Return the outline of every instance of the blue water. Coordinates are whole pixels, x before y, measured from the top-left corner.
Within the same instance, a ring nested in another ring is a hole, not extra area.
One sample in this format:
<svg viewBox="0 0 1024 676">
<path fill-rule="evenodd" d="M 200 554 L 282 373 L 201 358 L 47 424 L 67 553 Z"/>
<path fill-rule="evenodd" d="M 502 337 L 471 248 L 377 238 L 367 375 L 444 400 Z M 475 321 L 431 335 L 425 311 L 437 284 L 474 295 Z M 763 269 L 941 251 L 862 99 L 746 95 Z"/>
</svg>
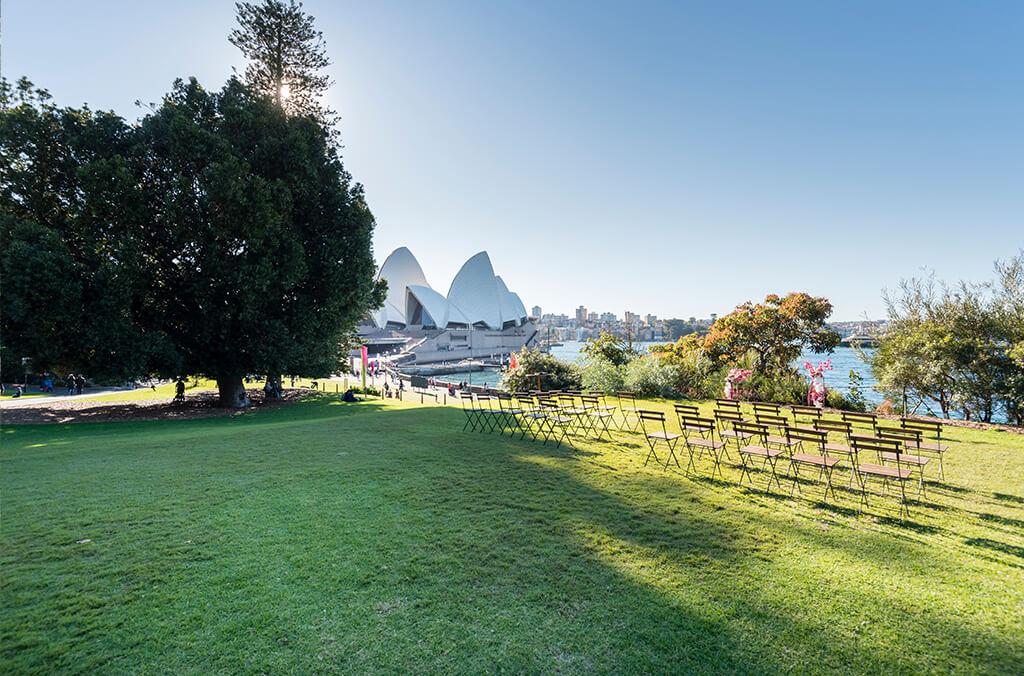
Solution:
<svg viewBox="0 0 1024 676">
<path fill-rule="evenodd" d="M 864 362 L 856 351 L 851 348 L 839 347 L 830 355 L 821 355 L 810 352 L 802 354 L 796 367 L 804 374 L 803 363 L 809 360 L 813 365 L 830 358 L 834 369 L 825 373 L 825 380 L 827 388 L 847 393 L 850 387 L 849 374 L 852 369 L 862 376 L 861 388 L 863 395 L 868 402 L 877 405 L 883 400 L 882 395 L 873 388 L 877 382 L 872 373 L 870 365 Z M 582 361 L 582 352 L 583 342 L 569 341 L 560 346 L 551 348 L 551 354 L 564 361 L 578 363 Z M 634 343 L 634 347 L 645 353 L 651 345 L 664 343 L 641 343 Z M 869 356 L 874 352 L 870 348 L 863 351 Z"/>
</svg>

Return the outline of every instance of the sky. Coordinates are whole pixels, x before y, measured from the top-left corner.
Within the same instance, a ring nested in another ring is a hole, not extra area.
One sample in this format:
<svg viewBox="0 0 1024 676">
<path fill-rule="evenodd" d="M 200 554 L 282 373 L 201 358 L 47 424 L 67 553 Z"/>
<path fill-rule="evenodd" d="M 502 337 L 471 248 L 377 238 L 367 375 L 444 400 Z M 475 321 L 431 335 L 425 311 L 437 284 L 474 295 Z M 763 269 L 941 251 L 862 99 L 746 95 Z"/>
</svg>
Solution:
<svg viewBox="0 0 1024 676">
<path fill-rule="evenodd" d="M 306 0 L 327 43 L 334 85 L 325 102 L 340 113 L 346 169 L 363 184 L 377 223 L 374 247 L 378 264 L 398 245 L 412 249 L 432 286 L 444 293 L 464 260 L 487 249 L 496 270 L 527 305 L 569 314 L 581 303 L 592 310 L 703 318 L 774 292 L 804 291 L 831 299 L 837 321 L 885 317 L 881 290 L 932 270 L 940 280 L 989 279 L 993 263 L 1024 249 L 1024 2 L 740 2 L 337 2 Z M 134 101 L 158 101 L 177 77 L 193 76 L 215 89 L 245 62 L 226 37 L 235 24 L 232 1 L 106 2 L 2 0 L 2 74 L 9 79 L 24 75 L 51 91 L 58 104 L 111 109 L 134 121 L 141 113 Z"/>
</svg>

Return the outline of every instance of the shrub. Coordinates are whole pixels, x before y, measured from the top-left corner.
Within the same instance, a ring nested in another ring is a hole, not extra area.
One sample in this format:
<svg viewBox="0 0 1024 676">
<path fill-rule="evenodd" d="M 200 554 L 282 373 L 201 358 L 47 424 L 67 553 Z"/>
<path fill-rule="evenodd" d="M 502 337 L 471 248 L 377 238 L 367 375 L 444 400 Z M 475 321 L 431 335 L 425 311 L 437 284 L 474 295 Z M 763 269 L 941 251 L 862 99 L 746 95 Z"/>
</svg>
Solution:
<svg viewBox="0 0 1024 676">
<path fill-rule="evenodd" d="M 556 389 L 580 389 L 582 385 L 580 369 L 576 365 L 563 362 L 551 355 L 523 347 L 516 355 L 517 364 L 516 368 L 505 371 L 501 378 L 501 386 L 510 392 L 536 390 L 538 381 L 536 374 L 540 374 L 540 388 L 545 390 Z"/>
<path fill-rule="evenodd" d="M 643 356 L 632 359 L 624 368 L 624 385 L 627 390 L 632 391 L 642 396 L 678 397 L 680 393 L 676 388 L 679 377 L 679 369 L 656 356 Z"/>
<path fill-rule="evenodd" d="M 616 393 L 624 389 L 624 367 L 616 365 L 607 359 L 600 357 L 588 357 L 581 370 L 582 386 L 587 390 L 609 393 Z"/>
<path fill-rule="evenodd" d="M 801 404 L 806 403 L 808 387 L 808 382 L 794 371 L 775 370 L 766 372 L 755 372 L 750 381 L 750 388 L 757 400 L 791 404 Z"/>
</svg>

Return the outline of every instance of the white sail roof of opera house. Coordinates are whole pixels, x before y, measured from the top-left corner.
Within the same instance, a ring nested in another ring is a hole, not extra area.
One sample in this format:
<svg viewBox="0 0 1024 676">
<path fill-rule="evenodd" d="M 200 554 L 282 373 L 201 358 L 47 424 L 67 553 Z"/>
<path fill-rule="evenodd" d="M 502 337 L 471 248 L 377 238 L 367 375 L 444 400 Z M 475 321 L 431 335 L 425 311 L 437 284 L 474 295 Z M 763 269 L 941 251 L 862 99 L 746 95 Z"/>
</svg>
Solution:
<svg viewBox="0 0 1024 676">
<path fill-rule="evenodd" d="M 405 316 L 407 324 L 411 324 L 444 328 L 452 324 L 468 326 L 470 323 L 457 307 L 452 306 L 445 297 L 430 287 L 414 285 L 407 287 L 406 292 Z"/>
<path fill-rule="evenodd" d="M 492 265 L 487 252 L 480 252 L 466 261 L 455 277 L 449 290 L 448 297 L 449 303 L 459 307 L 472 324 L 482 323 L 493 329 L 501 329 L 503 324 L 499 291 Z"/>
<path fill-rule="evenodd" d="M 384 327 L 389 322 L 406 325 L 406 288 L 410 286 L 422 286 L 429 287 L 421 266 L 408 248 L 401 247 L 396 249 L 386 258 L 379 271 L 376 279 L 385 279 L 388 283 L 387 296 L 383 307 L 374 313 L 373 321 L 377 326 Z"/>
<path fill-rule="evenodd" d="M 374 312 L 371 319 L 377 327 L 386 328 L 388 324 L 406 326 L 416 325 L 440 328 L 463 328 L 482 325 L 494 330 L 502 330 L 508 323 L 518 327 L 529 319 L 525 306 L 517 294 L 510 292 L 503 280 L 495 274 L 487 252 L 479 252 L 464 263 L 452 282 L 447 297 L 440 294 L 427 283 L 421 267 L 411 252 L 404 246 L 387 256 L 377 277 L 388 282 L 387 298 L 383 308 Z"/>
</svg>

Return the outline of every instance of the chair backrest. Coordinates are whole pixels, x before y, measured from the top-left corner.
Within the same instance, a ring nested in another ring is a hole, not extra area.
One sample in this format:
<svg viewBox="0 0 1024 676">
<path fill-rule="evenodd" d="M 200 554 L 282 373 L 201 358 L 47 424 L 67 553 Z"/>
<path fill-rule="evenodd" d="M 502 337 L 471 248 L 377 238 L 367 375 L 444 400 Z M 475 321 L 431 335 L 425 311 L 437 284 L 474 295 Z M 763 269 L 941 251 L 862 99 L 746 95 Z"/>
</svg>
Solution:
<svg viewBox="0 0 1024 676">
<path fill-rule="evenodd" d="M 558 395 L 558 399 L 562 404 L 564 406 L 571 408 L 575 406 L 575 395 L 564 392 Z"/>
<path fill-rule="evenodd" d="M 769 431 L 768 426 L 760 423 L 744 421 L 735 421 L 733 424 L 733 430 L 740 433 L 750 434 L 759 439 L 762 445 L 766 444 Z"/>
<path fill-rule="evenodd" d="M 743 415 L 736 411 L 716 409 L 714 413 L 715 418 L 719 425 L 726 425 L 731 426 L 735 423 L 744 421 Z"/>
<path fill-rule="evenodd" d="M 629 406 L 635 406 L 636 398 L 635 393 L 631 392 L 627 392 L 623 391 L 618 393 L 619 400 Z"/>
<path fill-rule="evenodd" d="M 755 413 L 755 418 L 756 422 L 767 426 L 777 428 L 784 431 L 789 425 L 788 418 L 783 416 L 767 414 Z"/>
<path fill-rule="evenodd" d="M 683 432 L 697 432 L 703 434 L 713 434 L 715 427 L 715 420 L 711 418 L 707 418 L 694 415 L 687 415 L 681 414 L 679 417 L 680 427 Z"/>
<path fill-rule="evenodd" d="M 881 462 L 881 453 L 894 453 L 897 464 L 899 464 L 899 458 L 901 451 L 901 441 L 893 439 L 885 439 L 873 436 L 859 435 L 854 434 L 850 436 L 850 442 L 857 462 L 860 462 L 860 453 L 865 452 L 871 452 L 875 453 Z"/>
<path fill-rule="evenodd" d="M 827 442 L 827 432 L 800 427 L 788 427 L 786 430 L 787 439 L 791 442 L 798 442 L 802 451 L 813 450 L 822 456 L 826 455 L 825 445 Z"/>
<path fill-rule="evenodd" d="M 876 428 L 876 436 L 881 438 L 899 440 L 907 447 L 916 447 L 920 446 L 922 434 L 921 430 L 915 429 L 905 429 L 901 427 L 890 427 L 881 425 Z"/>
<path fill-rule="evenodd" d="M 793 405 L 790 406 L 794 419 L 802 417 L 810 418 L 813 420 L 821 419 L 822 415 L 822 410 L 813 406 Z"/>
<path fill-rule="evenodd" d="M 840 416 L 844 422 L 848 422 L 854 426 L 865 426 L 874 429 L 877 427 L 877 416 L 870 413 L 843 411 Z"/>
<path fill-rule="evenodd" d="M 580 395 L 580 399 L 582 404 L 587 407 L 595 408 L 599 406 L 599 397 L 596 395 Z"/>
<path fill-rule="evenodd" d="M 725 409 L 729 409 L 737 411 L 740 411 L 740 402 L 735 400 L 723 399 L 716 399 L 715 402 L 716 408 Z"/>
<path fill-rule="evenodd" d="M 752 406 L 755 413 L 763 413 L 771 415 L 779 415 L 781 411 L 781 407 L 777 404 L 769 402 L 753 402 Z"/>
<path fill-rule="evenodd" d="M 846 441 L 852 433 L 852 426 L 849 422 L 823 419 L 813 421 L 813 425 L 816 430 L 823 431 L 827 433 L 837 433 L 842 435 Z"/>
<path fill-rule="evenodd" d="M 904 417 L 901 420 L 901 426 L 906 429 L 917 429 L 922 431 L 922 433 L 929 433 L 933 435 L 936 440 L 942 440 L 943 423 L 939 421 L 924 420 Z"/>
<path fill-rule="evenodd" d="M 552 397 L 546 397 L 542 396 L 537 398 L 538 403 L 540 407 L 547 409 L 553 409 L 560 410 L 561 406 L 558 400 Z"/>
<path fill-rule="evenodd" d="M 649 435 L 659 427 L 662 432 L 667 433 L 665 414 L 659 411 L 639 410 L 637 413 L 643 430 L 645 435 Z"/>
<path fill-rule="evenodd" d="M 691 416 L 699 416 L 699 406 L 688 404 L 675 404 L 674 407 L 676 413 L 680 416 L 686 415 Z"/>
</svg>

